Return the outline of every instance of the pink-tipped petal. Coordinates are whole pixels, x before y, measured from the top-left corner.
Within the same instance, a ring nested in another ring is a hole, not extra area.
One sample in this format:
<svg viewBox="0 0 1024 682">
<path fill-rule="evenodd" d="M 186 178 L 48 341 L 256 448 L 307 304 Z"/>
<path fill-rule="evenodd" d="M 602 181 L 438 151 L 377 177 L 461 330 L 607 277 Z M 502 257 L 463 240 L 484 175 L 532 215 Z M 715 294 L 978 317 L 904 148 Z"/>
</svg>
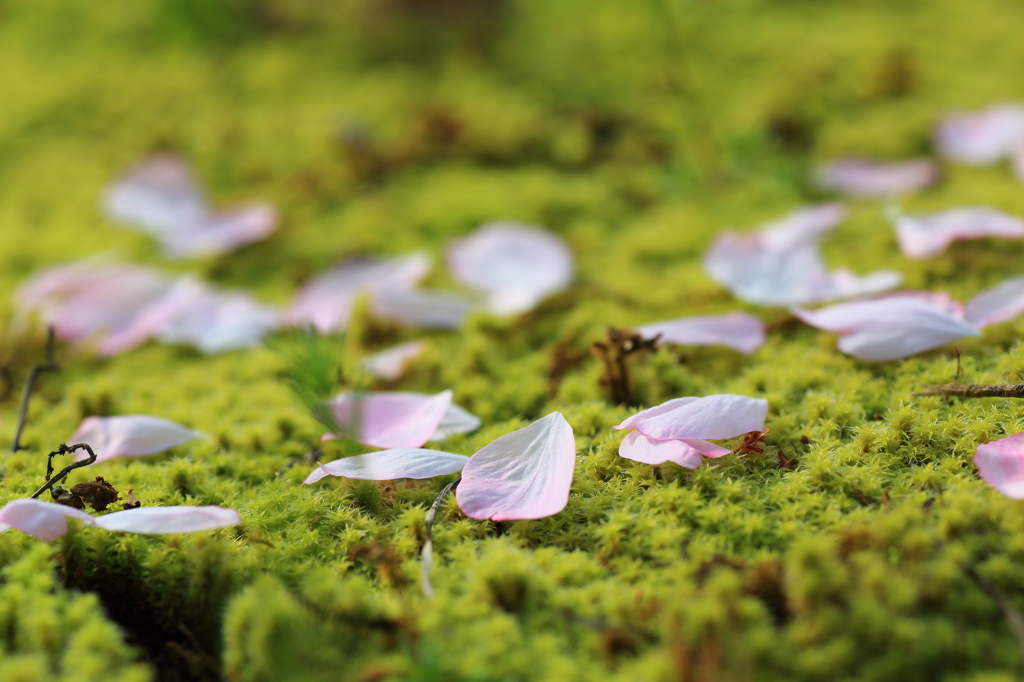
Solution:
<svg viewBox="0 0 1024 682">
<path fill-rule="evenodd" d="M 759 318 L 745 313 L 734 313 L 725 315 L 690 317 L 651 323 L 636 328 L 637 332 L 648 339 L 660 334 L 660 343 L 687 345 L 724 345 L 744 353 L 751 353 L 765 342 L 765 327 Z"/>
<path fill-rule="evenodd" d="M 109 514 L 95 518 L 95 525 L 106 530 L 145 534 L 170 534 L 194 532 L 241 525 L 241 520 L 237 511 L 217 506 L 169 506 L 167 507 L 142 507 Z"/>
<path fill-rule="evenodd" d="M 163 343 L 190 345 L 208 355 L 259 345 L 263 337 L 273 331 L 280 324 L 280 316 L 277 310 L 258 302 L 244 292 L 223 292 L 201 285 L 195 298 L 184 310 L 161 325 L 156 333 L 156 338 Z"/>
<path fill-rule="evenodd" d="M 459 328 L 468 314 L 479 307 L 478 303 L 469 297 L 456 293 L 422 289 L 388 289 L 375 294 L 372 301 L 372 312 L 380 318 L 404 324 L 421 327 L 441 329 L 454 329 Z"/>
<path fill-rule="evenodd" d="M 637 422 L 635 428 L 650 439 L 719 439 L 730 438 L 753 431 L 763 431 L 768 405 L 766 400 L 731 394 L 720 394 L 701 398 L 664 413 Z"/>
<path fill-rule="evenodd" d="M 18 499 L 8 503 L 0 511 L 0 532 L 11 528 L 15 528 L 40 540 L 49 541 L 64 535 L 67 531 L 67 517 L 74 518 L 90 525 L 94 524 L 95 518 L 86 513 L 69 506 L 32 499 Z"/>
<path fill-rule="evenodd" d="M 1024 312 L 1024 277 L 1016 277 L 1004 281 L 997 286 L 987 289 L 971 299 L 968 303 L 965 312 L 966 320 L 979 328 L 985 327 L 1007 321 Z"/>
<path fill-rule="evenodd" d="M 955 112 L 942 119 L 936 131 L 936 144 L 940 153 L 951 160 L 970 165 L 988 165 L 1008 156 L 1024 137 L 1024 107 L 1013 104 L 998 104 L 976 112 Z"/>
<path fill-rule="evenodd" d="M 630 460 L 653 465 L 658 465 L 667 462 L 672 462 L 688 469 L 697 469 L 701 464 L 701 453 L 682 440 L 652 440 L 637 431 L 632 431 L 626 435 L 619 447 L 619 455 Z"/>
<path fill-rule="evenodd" d="M 181 259 L 219 255 L 233 251 L 248 244 L 264 239 L 276 230 L 278 222 L 277 213 L 271 205 L 256 203 L 226 212 L 207 216 L 204 220 L 194 222 L 159 237 L 166 258 Z"/>
<path fill-rule="evenodd" d="M 982 479 L 1001 493 L 1013 499 L 1024 499 L 1024 434 L 1018 434 L 1013 436 L 982 444 L 977 447 L 974 462 Z"/>
<path fill-rule="evenodd" d="M 576 449 L 572 428 L 558 411 L 553 413 L 523 428 L 500 437 L 474 454 L 465 465 L 462 480 L 456 490 L 458 506 L 468 516 L 475 519 L 500 521 L 544 518 L 560 512 L 567 504 L 575 465 Z"/>
<path fill-rule="evenodd" d="M 513 222 L 496 222 L 484 225 L 468 237 L 453 244 L 448 251 L 448 264 L 454 278 L 464 286 L 489 294 L 491 312 L 501 315 L 512 315 L 525 312 L 533 307 L 544 297 L 568 287 L 573 278 L 573 256 L 566 244 L 554 234 L 535 226 Z"/>
<path fill-rule="evenodd" d="M 847 159 L 842 161 L 821 165 L 817 171 L 817 180 L 822 187 L 852 196 L 873 198 L 886 197 L 905 193 L 924 188 L 935 183 L 939 177 L 938 166 L 931 159 L 921 159 L 892 163 L 883 163 L 862 159 Z"/>
<path fill-rule="evenodd" d="M 312 484 L 329 475 L 353 479 L 372 480 L 422 479 L 455 473 L 462 470 L 469 458 L 463 455 L 420 448 L 400 448 L 371 453 L 335 460 L 326 464 L 321 464 L 305 479 L 304 483 Z"/>
<path fill-rule="evenodd" d="M 363 358 L 359 363 L 362 368 L 375 377 L 390 381 L 398 379 L 403 373 L 410 362 L 422 355 L 426 347 L 426 343 L 423 339 L 397 345 Z"/>
<path fill-rule="evenodd" d="M 996 210 L 982 207 L 970 207 L 954 209 L 934 214 L 917 216 L 904 214 L 896 216 L 895 223 L 897 240 L 901 251 L 905 256 L 916 259 L 932 257 L 942 254 L 953 241 L 991 237 L 1018 239 L 1024 236 L 1024 221 Z"/>
<path fill-rule="evenodd" d="M 205 437 L 203 434 L 165 419 L 146 415 L 126 415 L 109 417 L 88 417 L 83 420 L 74 434 L 68 439 L 68 443 L 85 443 L 91 446 L 99 462 L 121 457 L 143 456 L 158 453 L 194 439 Z M 77 459 L 84 459 L 88 456 L 80 452 Z"/>
<path fill-rule="evenodd" d="M 452 394 L 451 390 L 432 395 L 409 392 L 391 392 L 343 393 L 326 404 L 336 426 L 344 433 L 353 434 L 353 438 L 362 444 L 383 449 L 402 448 L 419 448 L 435 434 L 451 404 Z"/>
</svg>

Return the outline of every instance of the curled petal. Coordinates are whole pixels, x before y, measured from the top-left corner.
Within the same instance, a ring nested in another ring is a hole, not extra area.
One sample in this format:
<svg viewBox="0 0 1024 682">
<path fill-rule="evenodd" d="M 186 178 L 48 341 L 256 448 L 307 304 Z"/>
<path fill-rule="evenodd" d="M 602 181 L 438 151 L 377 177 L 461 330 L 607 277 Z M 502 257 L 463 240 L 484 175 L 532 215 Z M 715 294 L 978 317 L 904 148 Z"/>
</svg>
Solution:
<svg viewBox="0 0 1024 682">
<path fill-rule="evenodd" d="M 1024 434 L 1019 434 L 983 444 L 977 447 L 974 462 L 978 468 L 981 478 L 1001 493 L 1013 499 L 1024 499 Z"/>
<path fill-rule="evenodd" d="M 142 507 L 109 514 L 95 518 L 95 525 L 106 530 L 146 534 L 171 534 L 193 532 L 241 525 L 241 520 L 237 511 L 217 506 L 168 506 L 166 507 Z"/>
<path fill-rule="evenodd" d="M 653 465 L 672 462 L 686 468 L 695 469 L 701 465 L 701 453 L 684 440 L 651 440 L 636 430 L 627 434 L 620 445 L 619 454 L 624 458 Z M 723 454 L 729 452 L 724 449 Z"/>
<path fill-rule="evenodd" d="M 960 208 L 934 214 L 918 216 L 898 215 L 895 220 L 897 240 L 902 253 L 909 258 L 925 258 L 941 255 L 953 241 L 989 237 L 998 237 L 1018 239 L 1024 235 L 1024 221 L 996 210 L 985 208 Z"/>
<path fill-rule="evenodd" d="M 613 428 L 619 430 L 635 428 L 638 423 L 656 416 L 670 412 L 678 408 L 702 399 L 699 397 L 683 397 L 669 400 L 657 406 L 643 410 L 629 417 L 618 425 L 613 426 Z"/>
<path fill-rule="evenodd" d="M 976 112 L 955 112 L 942 119 L 936 131 L 936 145 L 943 156 L 958 162 L 973 165 L 988 165 L 1008 156 L 1024 138 L 1024 107 L 1013 104 L 998 104 Z"/>
<path fill-rule="evenodd" d="M 1007 321 L 1024 312 L 1024 277 L 1017 277 L 1006 280 L 998 285 L 982 292 L 968 302 L 965 312 L 966 320 L 979 328 Z"/>
<path fill-rule="evenodd" d="M 64 535 L 67 531 L 67 517 L 74 518 L 90 525 L 94 524 L 95 518 L 86 513 L 69 506 L 32 499 L 18 499 L 10 502 L 0 510 L 0 532 L 15 528 L 40 540 L 49 541 Z"/>
<path fill-rule="evenodd" d="M 458 506 L 468 516 L 475 519 L 500 521 L 544 518 L 557 513 L 566 507 L 574 470 L 576 449 L 573 431 L 560 412 L 554 412 L 523 428 L 498 438 L 473 455 L 465 465 L 462 480 L 456 490 Z"/>
<path fill-rule="evenodd" d="M 426 346 L 424 339 L 397 345 L 363 358 L 360 362 L 360 366 L 372 375 L 378 378 L 390 381 L 398 379 L 404 371 L 408 363 L 422 354 Z"/>
<path fill-rule="evenodd" d="M 648 339 L 660 334 L 660 343 L 687 345 L 725 345 L 743 353 L 751 353 L 765 342 L 765 328 L 760 319 L 745 313 L 734 313 L 726 315 L 690 317 L 651 323 L 636 328 L 637 332 Z"/>
<path fill-rule="evenodd" d="M 381 318 L 400 323 L 429 328 L 450 329 L 458 328 L 470 312 L 479 307 L 476 301 L 457 293 L 420 289 L 389 289 L 378 293 L 373 297 L 372 306 L 374 314 Z"/>
<path fill-rule="evenodd" d="M 329 475 L 353 479 L 370 480 L 421 479 L 450 474 L 462 470 L 469 458 L 464 455 L 418 448 L 400 448 L 381 451 L 335 460 L 326 464 L 321 464 L 305 479 L 304 483 L 312 484 Z"/>
<path fill-rule="evenodd" d="M 511 315 L 524 312 L 534 307 L 543 297 L 568 287 L 573 278 L 573 256 L 565 243 L 552 233 L 531 225 L 512 222 L 496 222 L 484 225 L 468 237 L 452 245 L 448 252 L 448 265 L 455 279 L 464 286 L 489 294 L 491 311 L 500 315 Z"/>
<path fill-rule="evenodd" d="M 401 448 L 419 448 L 435 434 L 451 404 L 452 394 L 451 390 L 432 395 L 410 392 L 344 393 L 326 403 L 338 433 L 346 433 L 362 444 L 384 449 Z"/>
<path fill-rule="evenodd" d="M 674 409 L 637 421 L 635 425 L 638 431 L 649 438 L 658 440 L 669 439 L 719 439 L 730 438 L 753 431 L 763 431 L 768 405 L 766 400 L 731 394 L 720 394 L 700 398 L 679 406 Z"/>
<path fill-rule="evenodd" d="M 863 159 L 848 159 L 823 165 L 818 168 L 817 179 L 822 187 L 853 196 L 864 197 L 885 197 L 921 189 L 935 183 L 939 177 L 938 166 L 929 159 L 918 159 L 894 163 L 881 163 Z"/>
<path fill-rule="evenodd" d="M 205 437 L 203 434 L 165 419 L 146 415 L 126 415 L 109 417 L 88 417 L 83 420 L 77 430 L 69 439 L 69 443 L 85 443 L 91 446 L 97 456 L 97 462 L 104 461 L 120 457 L 140 456 L 158 453 L 194 439 Z M 86 454 L 79 454 L 78 459 L 86 459 Z"/>
</svg>

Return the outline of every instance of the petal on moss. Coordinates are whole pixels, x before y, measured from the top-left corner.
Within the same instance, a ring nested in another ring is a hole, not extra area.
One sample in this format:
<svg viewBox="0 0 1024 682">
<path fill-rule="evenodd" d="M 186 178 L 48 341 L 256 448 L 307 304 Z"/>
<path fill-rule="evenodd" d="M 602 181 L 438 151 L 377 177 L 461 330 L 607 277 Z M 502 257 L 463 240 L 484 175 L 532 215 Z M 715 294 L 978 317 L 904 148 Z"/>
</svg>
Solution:
<svg viewBox="0 0 1024 682">
<path fill-rule="evenodd" d="M 965 207 L 927 215 L 912 215 L 900 214 L 895 217 L 896 235 L 900 250 L 906 257 L 919 259 L 937 256 L 943 253 L 953 241 L 991 237 L 1018 239 L 1024 236 L 1024 220 L 993 209 L 981 207 Z"/>
<path fill-rule="evenodd" d="M 156 338 L 163 343 L 191 345 L 207 355 L 257 346 L 265 336 L 277 328 L 280 322 L 280 314 L 275 309 L 260 303 L 244 292 L 236 291 L 220 291 L 200 284 L 195 297 L 185 310 L 161 326 L 156 334 Z"/>
<path fill-rule="evenodd" d="M 989 165 L 1011 154 L 1024 137 L 1024 107 L 1014 104 L 997 104 L 975 112 L 954 112 L 946 116 L 937 127 L 935 137 L 936 145 L 941 155 L 958 162 L 971 165 Z"/>
<path fill-rule="evenodd" d="M 672 462 L 686 468 L 695 469 L 701 465 L 701 452 L 690 445 L 690 441 L 676 440 L 651 440 L 636 430 L 626 435 L 619 447 L 619 455 L 627 459 L 653 465 Z"/>
<path fill-rule="evenodd" d="M 710 316 L 698 316 L 651 323 L 637 327 L 636 331 L 644 337 L 651 338 L 659 334 L 661 343 L 688 345 L 724 345 L 744 353 L 751 353 L 765 342 L 765 326 L 758 317 L 745 313 L 733 313 L 724 315 Z"/>
<path fill-rule="evenodd" d="M 455 473 L 462 470 L 469 458 L 463 455 L 420 448 L 399 448 L 349 457 L 322 464 L 305 479 L 304 483 L 312 484 L 329 475 L 353 479 L 371 480 L 421 479 Z"/>
<path fill-rule="evenodd" d="M 480 419 L 455 403 L 451 403 L 448 407 L 437 428 L 429 440 L 433 442 L 444 440 L 454 435 L 471 432 L 480 427 L 481 423 Z"/>
<path fill-rule="evenodd" d="M 109 417 L 88 417 L 83 420 L 77 430 L 67 441 L 72 444 L 83 442 L 91 446 L 97 457 L 97 462 L 123 457 L 142 456 L 158 453 L 194 439 L 205 437 L 206 435 L 165 419 L 147 415 L 125 415 Z M 88 458 L 86 454 L 79 452 L 77 459 L 82 460 Z"/>
<path fill-rule="evenodd" d="M 144 507 L 117 512 L 95 518 L 95 525 L 106 530 L 145 534 L 170 534 L 194 532 L 241 525 L 241 520 L 237 511 L 218 506 L 168 506 L 166 507 Z"/>
<path fill-rule="evenodd" d="M 426 347 L 426 343 L 423 339 L 397 345 L 365 357 L 359 363 L 361 367 L 375 377 L 390 381 L 398 379 L 403 373 L 410 362 L 421 355 Z"/>
<path fill-rule="evenodd" d="M 791 212 L 782 218 L 760 225 L 757 231 L 765 247 L 777 251 L 787 250 L 804 243 L 816 241 L 835 227 L 844 219 L 847 213 L 846 208 L 840 203 L 833 202 L 809 205 Z"/>
<path fill-rule="evenodd" d="M 491 311 L 500 315 L 513 315 L 528 311 L 537 305 L 544 297 L 568 287 L 573 278 L 573 256 L 567 245 L 557 236 L 536 226 L 513 222 L 494 222 L 482 226 L 469 236 L 451 245 L 448 251 L 448 264 L 454 278 L 464 286 L 489 294 Z"/>
<path fill-rule="evenodd" d="M 225 212 L 209 215 L 203 220 L 162 235 L 159 239 L 165 256 L 174 259 L 181 259 L 219 255 L 236 250 L 241 247 L 266 238 L 276 230 L 278 225 L 277 213 L 272 206 L 262 203 L 255 203 Z"/>
<path fill-rule="evenodd" d="M 1001 493 L 1013 499 L 1024 499 L 1024 434 L 1018 434 L 1013 436 L 982 444 L 977 447 L 974 461 L 982 479 Z"/>
<path fill-rule="evenodd" d="M 730 438 L 753 431 L 763 431 L 768 405 L 766 400 L 731 394 L 719 394 L 701 398 L 679 405 L 673 409 L 636 421 L 635 425 L 638 431 L 649 438 L 658 440 L 671 439 L 719 439 Z"/>
<path fill-rule="evenodd" d="M 966 320 L 979 328 L 1007 321 L 1024 312 L 1024 277 L 1016 277 L 1004 281 L 998 285 L 982 292 L 970 300 L 966 306 L 965 315 Z"/>
<path fill-rule="evenodd" d="M 883 163 L 865 159 L 851 158 L 819 166 L 817 170 L 817 181 L 822 187 L 851 196 L 877 198 L 901 194 L 924 188 L 935 183 L 939 177 L 938 167 L 931 159 L 920 159 L 891 163 Z"/>
<path fill-rule="evenodd" d="M 423 289 L 389 289 L 375 294 L 372 303 L 373 313 L 380 318 L 403 324 L 436 329 L 455 329 L 460 327 L 468 314 L 479 307 L 477 301 L 458 293 Z"/>
<path fill-rule="evenodd" d="M 544 518 L 560 512 L 567 504 L 576 458 L 576 447 L 572 429 L 560 412 L 554 412 L 523 428 L 500 437 L 471 456 L 464 469 L 462 480 L 456 490 L 458 506 L 468 516 L 475 519 L 500 521 Z"/>
<path fill-rule="evenodd" d="M 67 533 L 67 517 L 74 518 L 91 525 L 95 523 L 95 518 L 80 510 L 64 505 L 33 499 L 18 499 L 8 503 L 0 511 L 0 532 L 15 528 L 41 540 L 50 541 Z"/>
<path fill-rule="evenodd" d="M 362 444 L 383 449 L 406 448 L 418 448 L 434 436 L 451 404 L 452 392 L 448 390 L 434 395 L 410 392 L 344 393 L 325 403 L 336 428 L 335 434 L 348 434 Z"/>
<path fill-rule="evenodd" d="M 206 218 L 207 210 L 204 198 L 196 185 L 186 164 L 179 156 L 164 153 L 148 158 L 131 168 L 108 189 L 104 199 L 104 207 L 109 217 L 117 222 L 140 229 L 155 237 L 159 237 L 170 234 L 184 226 L 190 226 Z"/>
</svg>

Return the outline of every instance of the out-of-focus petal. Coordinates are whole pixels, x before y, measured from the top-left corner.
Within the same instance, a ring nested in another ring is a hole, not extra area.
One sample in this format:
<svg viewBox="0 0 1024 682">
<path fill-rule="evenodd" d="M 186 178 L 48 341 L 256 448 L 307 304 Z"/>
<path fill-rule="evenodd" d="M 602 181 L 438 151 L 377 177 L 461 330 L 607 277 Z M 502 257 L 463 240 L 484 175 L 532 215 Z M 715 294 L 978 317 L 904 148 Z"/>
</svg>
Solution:
<svg viewBox="0 0 1024 682">
<path fill-rule="evenodd" d="M 653 465 L 657 465 L 667 462 L 672 462 L 686 468 L 695 469 L 701 465 L 701 453 L 683 440 L 652 440 L 637 431 L 632 431 L 625 436 L 619 448 L 619 455 L 627 459 Z"/>
<path fill-rule="evenodd" d="M 241 520 L 237 511 L 218 506 L 167 506 L 165 507 L 143 507 L 116 512 L 95 518 L 95 525 L 106 530 L 145 534 L 170 534 L 194 532 L 241 525 Z"/>
<path fill-rule="evenodd" d="M 202 221 L 208 216 L 204 198 L 196 186 L 186 164 L 179 156 L 164 153 L 156 155 L 137 164 L 111 185 L 104 198 L 104 206 L 109 217 L 114 221 L 139 228 L 155 237 L 171 234 L 182 226 L 189 226 Z"/>
<path fill-rule="evenodd" d="M 733 313 L 724 315 L 710 316 L 698 316 L 651 323 L 637 327 L 636 331 L 644 337 L 651 338 L 660 333 L 660 343 L 687 345 L 725 345 L 744 353 L 751 353 L 765 342 L 765 326 L 758 317 L 745 313 Z"/>
<path fill-rule="evenodd" d="M 263 337 L 273 331 L 280 324 L 280 315 L 277 310 L 258 302 L 246 293 L 235 291 L 223 292 L 202 285 L 198 294 L 185 310 L 161 326 L 156 334 L 156 338 L 163 343 L 191 345 L 207 355 L 259 345 Z"/>
<path fill-rule="evenodd" d="M 248 244 L 264 239 L 277 229 L 278 221 L 277 214 L 273 207 L 267 204 L 256 203 L 226 212 L 211 215 L 204 220 L 162 235 L 159 239 L 165 255 L 169 258 L 180 259 L 219 255 L 233 251 Z"/>
<path fill-rule="evenodd" d="M 762 225 L 757 230 L 765 247 L 771 250 L 784 251 L 791 249 L 803 243 L 816 241 L 832 229 L 845 218 L 847 212 L 845 206 L 835 202 L 810 205 L 796 210 L 781 218 Z"/>
<path fill-rule="evenodd" d="M 892 163 L 885 163 L 853 158 L 822 165 L 817 169 L 817 180 L 822 187 L 852 196 L 875 198 L 901 194 L 924 188 L 935 183 L 939 177 L 938 166 L 931 159 L 916 159 L 908 161 Z"/>
<path fill-rule="evenodd" d="M 292 325 L 312 324 L 321 334 L 344 330 L 347 326 L 355 299 L 362 293 L 374 294 L 385 291 L 410 289 L 430 271 L 430 259 L 426 254 L 417 252 L 407 256 L 386 260 L 365 258 L 349 260 L 307 282 L 294 298 L 288 314 L 288 323 Z"/>
<path fill-rule="evenodd" d="M 480 427 L 481 419 L 458 405 L 452 402 L 448 407 L 440 423 L 429 441 L 435 442 L 444 440 L 454 435 L 473 431 Z"/>
<path fill-rule="evenodd" d="M 84 443 L 90 445 L 97 456 L 97 462 L 104 461 L 120 457 L 141 456 L 158 453 L 194 439 L 205 437 L 204 434 L 164 419 L 147 415 L 125 415 L 109 417 L 86 417 L 72 436 L 68 439 L 68 443 Z M 79 452 L 77 460 L 87 459 L 86 454 Z"/>
<path fill-rule="evenodd" d="M 423 339 L 396 345 L 374 354 L 365 357 L 360 361 L 359 365 L 372 375 L 378 378 L 390 381 L 396 380 L 401 376 L 409 362 L 422 354 L 426 346 L 426 342 Z"/>
<path fill-rule="evenodd" d="M 95 518 L 84 512 L 69 506 L 32 499 L 18 499 L 10 502 L 0 510 L 0 533 L 13 527 L 41 540 L 50 541 L 67 533 L 67 518 L 71 517 L 91 525 L 95 523 Z"/>
<path fill-rule="evenodd" d="M 1018 434 L 1013 436 L 982 444 L 977 447 L 974 462 L 982 479 L 1004 495 L 1013 499 L 1024 499 L 1024 434 Z"/>
<path fill-rule="evenodd" d="M 470 457 L 463 470 L 462 480 L 456 490 L 458 506 L 468 516 L 475 519 L 501 521 L 543 518 L 558 513 L 566 506 L 574 471 L 576 448 L 572 429 L 560 412 L 554 412 L 523 428 L 498 438 Z"/>
<path fill-rule="evenodd" d="M 475 300 L 458 293 L 419 289 L 391 289 L 377 293 L 373 298 L 372 310 L 378 317 L 395 322 L 428 328 L 451 329 L 458 328 L 470 312 L 480 306 Z"/>
<path fill-rule="evenodd" d="M 372 480 L 421 479 L 450 474 L 462 470 L 469 458 L 463 455 L 426 449 L 412 448 L 402 448 L 381 451 L 335 460 L 326 464 L 321 464 L 305 479 L 304 483 L 312 484 L 329 475 L 353 479 Z"/>
<path fill-rule="evenodd" d="M 965 312 L 965 317 L 968 322 L 980 328 L 1007 321 L 1024 312 L 1024 277 L 1016 277 L 1004 281 L 997 286 L 987 289 L 974 297 L 968 302 Z"/>
<path fill-rule="evenodd" d="M 500 315 L 511 315 L 525 312 L 537 304 L 543 297 L 569 287 L 573 276 L 573 256 L 566 244 L 557 236 L 536 226 L 513 222 L 494 222 L 482 226 L 470 236 L 451 245 L 448 251 L 448 264 L 454 278 L 464 286 L 489 294 L 491 311 Z"/>
<path fill-rule="evenodd" d="M 925 258 L 937 256 L 944 252 L 953 241 L 989 237 L 998 237 L 1018 239 L 1024 235 L 1024 221 L 999 211 L 982 207 L 969 207 L 950 210 L 928 215 L 896 215 L 895 222 L 897 241 L 903 255 L 912 258 Z"/>
<path fill-rule="evenodd" d="M 434 395 L 409 392 L 387 392 L 343 393 L 326 403 L 336 427 L 362 444 L 383 449 L 404 448 L 419 448 L 435 434 L 451 404 L 452 392 L 448 390 Z"/>
<path fill-rule="evenodd" d="M 1008 156 L 1024 138 L 1024 107 L 1013 104 L 997 104 L 976 112 L 954 112 L 945 117 L 936 128 L 935 140 L 939 151 L 943 156 L 961 163 L 973 165 L 988 165 Z"/>
<path fill-rule="evenodd" d="M 682 405 L 672 410 L 638 421 L 635 425 L 639 432 L 651 439 L 721 439 L 730 438 L 753 431 L 763 431 L 768 405 L 766 400 L 731 394 L 718 394 L 704 397 Z"/>
</svg>

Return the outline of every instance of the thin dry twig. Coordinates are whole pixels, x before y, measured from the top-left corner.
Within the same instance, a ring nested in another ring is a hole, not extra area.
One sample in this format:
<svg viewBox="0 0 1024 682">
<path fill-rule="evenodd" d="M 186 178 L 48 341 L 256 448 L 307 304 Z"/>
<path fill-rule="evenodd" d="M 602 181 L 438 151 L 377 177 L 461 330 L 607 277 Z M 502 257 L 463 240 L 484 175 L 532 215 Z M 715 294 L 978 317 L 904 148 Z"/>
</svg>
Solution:
<svg viewBox="0 0 1024 682">
<path fill-rule="evenodd" d="M 914 393 L 913 396 L 938 396 L 968 398 L 1011 398 L 1024 399 L 1024 384 L 977 385 L 973 384 L 963 384 L 955 381 L 944 385 L 929 385 L 925 391 Z"/>
<path fill-rule="evenodd" d="M 973 568 L 968 568 L 967 573 L 997 604 L 1002 611 L 1017 641 L 1024 659 L 1024 617 L 1008 597 L 999 589 L 997 585 L 979 573 Z"/>
<path fill-rule="evenodd" d="M 605 370 L 601 383 L 609 388 L 611 401 L 616 405 L 632 406 L 636 404 L 632 395 L 628 362 L 630 356 L 655 350 L 661 335 L 660 333 L 648 339 L 632 331 L 623 331 L 609 326 L 607 333 L 607 341 L 594 342 L 591 347 L 591 352 L 602 360 Z"/>
<path fill-rule="evenodd" d="M 54 357 L 55 345 L 55 333 L 52 325 L 48 329 L 46 349 L 46 358 L 45 362 L 37 364 L 31 369 L 24 386 L 18 420 L 10 451 L 12 454 L 24 448 L 20 442 L 21 435 L 26 422 L 29 401 L 37 378 L 41 373 L 58 370 L 59 366 Z"/>
<path fill-rule="evenodd" d="M 421 586 L 426 597 L 431 600 L 434 596 L 434 591 L 430 579 L 430 572 L 432 564 L 433 549 L 432 544 L 432 529 L 436 516 L 445 497 L 457 486 L 461 479 L 461 474 L 443 489 L 437 496 L 426 516 L 425 523 L 425 539 L 422 551 L 422 569 Z"/>
<path fill-rule="evenodd" d="M 34 493 L 30 497 L 35 499 L 48 490 L 65 479 L 72 470 L 93 464 L 98 457 L 87 443 L 80 443 L 69 446 L 62 443 L 57 450 L 49 453 L 45 483 Z M 71 454 L 83 448 L 90 455 L 87 459 L 74 462 L 63 469 L 53 477 L 53 467 L 52 463 L 53 457 L 60 455 Z"/>
</svg>

